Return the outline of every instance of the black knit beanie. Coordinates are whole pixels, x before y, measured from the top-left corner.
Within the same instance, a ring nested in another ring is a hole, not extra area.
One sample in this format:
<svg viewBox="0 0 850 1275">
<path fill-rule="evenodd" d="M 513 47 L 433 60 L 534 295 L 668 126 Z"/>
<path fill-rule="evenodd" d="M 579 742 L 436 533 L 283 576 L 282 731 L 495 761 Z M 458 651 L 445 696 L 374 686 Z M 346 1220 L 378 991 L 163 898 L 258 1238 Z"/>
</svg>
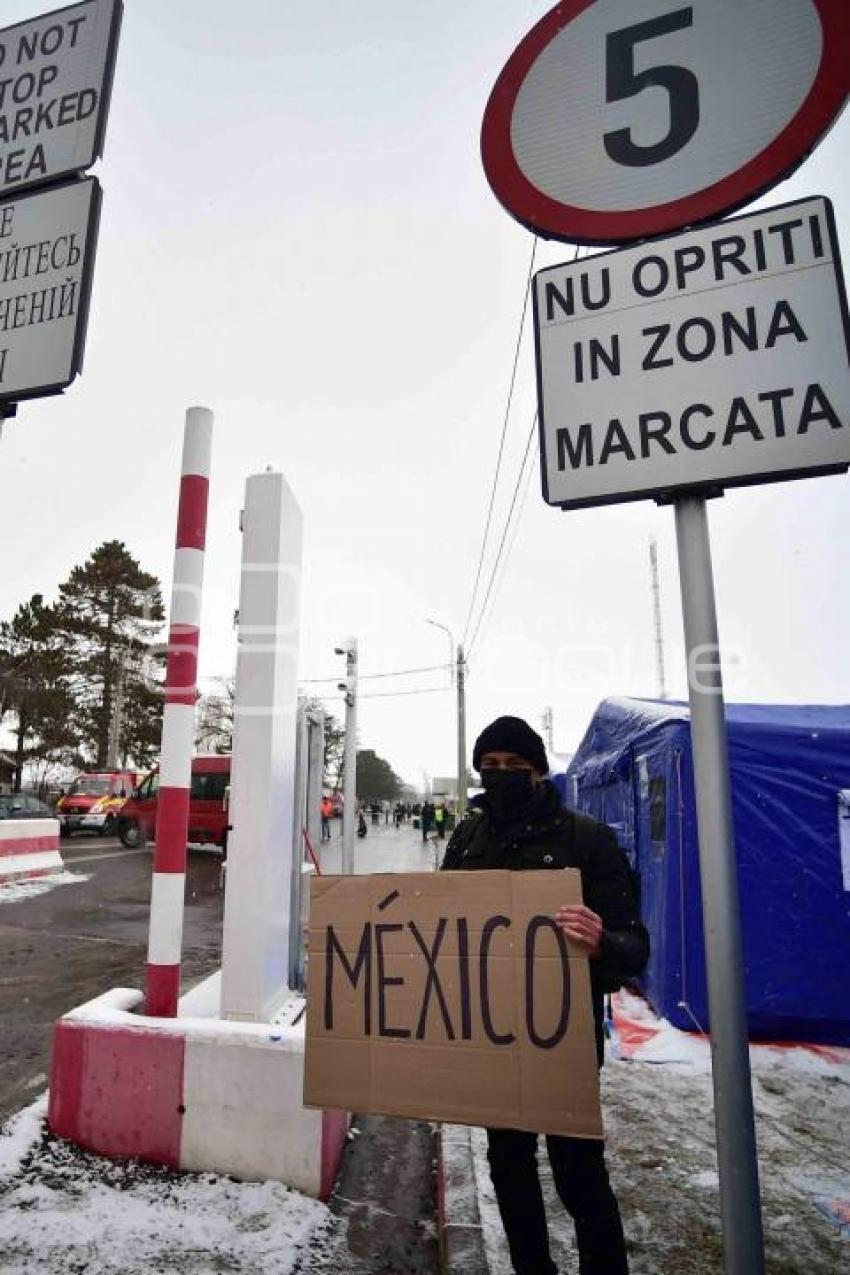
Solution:
<svg viewBox="0 0 850 1275">
<path fill-rule="evenodd" d="M 497 719 L 487 726 L 475 742 L 472 759 L 474 770 L 481 771 L 480 763 L 483 755 L 492 751 L 502 751 L 514 753 L 528 761 L 535 769 L 543 774 L 548 773 L 549 767 L 543 740 L 524 720 L 517 717 L 504 716 Z"/>
</svg>

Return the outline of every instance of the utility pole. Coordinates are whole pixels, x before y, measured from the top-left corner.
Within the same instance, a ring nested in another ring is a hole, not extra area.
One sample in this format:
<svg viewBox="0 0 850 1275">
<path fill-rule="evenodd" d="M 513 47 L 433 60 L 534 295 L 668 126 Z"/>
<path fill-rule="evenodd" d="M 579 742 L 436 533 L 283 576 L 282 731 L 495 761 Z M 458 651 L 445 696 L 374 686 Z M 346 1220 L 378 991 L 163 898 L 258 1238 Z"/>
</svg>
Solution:
<svg viewBox="0 0 850 1275">
<path fill-rule="evenodd" d="M 654 618 L 656 669 L 658 698 L 664 701 L 667 697 L 665 674 L 662 624 L 661 617 L 657 546 L 656 538 L 652 535 L 649 542 L 649 549 Z"/>
<path fill-rule="evenodd" d="M 457 648 L 456 680 L 457 690 L 458 778 L 457 813 L 458 821 L 465 816 L 467 808 L 467 777 L 465 711 L 465 670 L 463 646 L 458 643 Z"/>
<path fill-rule="evenodd" d="M 460 819 L 465 815 L 467 807 L 467 785 L 465 715 L 465 668 L 462 644 L 455 645 L 454 637 L 450 629 L 442 623 L 429 618 L 426 622 L 446 633 L 449 643 L 450 657 L 449 666 L 450 680 L 455 682 L 457 690 L 456 710 L 457 714 L 457 815 Z"/>
<path fill-rule="evenodd" d="M 126 664 L 126 653 L 122 651 L 119 658 L 108 740 L 106 765 L 108 770 L 117 770 L 120 766 L 120 751 L 123 722 L 125 694 Z"/>
<path fill-rule="evenodd" d="M 356 782 L 356 761 L 357 751 L 356 728 L 358 663 L 357 638 L 348 639 L 343 647 L 336 648 L 336 654 L 346 656 L 346 682 L 339 684 L 339 689 L 344 692 L 346 709 L 345 726 L 343 798 L 344 802 L 343 815 L 342 874 L 354 874 L 354 849 L 357 811 Z"/>
</svg>

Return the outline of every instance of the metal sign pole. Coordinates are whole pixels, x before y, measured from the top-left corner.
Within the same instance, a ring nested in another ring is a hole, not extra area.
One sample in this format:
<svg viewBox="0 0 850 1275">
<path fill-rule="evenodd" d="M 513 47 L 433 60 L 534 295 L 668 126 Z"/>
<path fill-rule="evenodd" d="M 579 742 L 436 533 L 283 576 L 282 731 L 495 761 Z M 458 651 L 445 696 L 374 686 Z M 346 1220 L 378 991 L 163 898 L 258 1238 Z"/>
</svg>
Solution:
<svg viewBox="0 0 850 1275">
<path fill-rule="evenodd" d="M 290 887 L 289 975 L 288 984 L 291 989 L 303 990 L 301 959 L 303 951 L 302 918 L 303 866 L 306 855 L 304 836 L 307 822 L 307 794 L 309 770 L 309 716 L 305 698 L 299 695 L 296 719 L 296 731 L 294 801 Z"/>
<path fill-rule="evenodd" d="M 764 1251 L 744 993 L 744 981 L 724 705 L 708 526 L 704 496 L 685 496 L 674 501 L 688 673 L 710 1021 L 715 1124 L 726 1275 L 763 1275 Z"/>
<path fill-rule="evenodd" d="M 17 413 L 17 403 L 11 402 L 0 403 L 0 441 L 2 441 L 4 423 L 8 419 L 13 418 Z"/>
<path fill-rule="evenodd" d="M 347 641 L 345 649 L 346 665 L 345 702 L 346 706 L 345 725 L 345 757 L 343 787 L 343 839 L 341 861 L 342 874 L 353 874 L 355 870 L 355 835 L 357 824 L 356 762 L 357 754 L 357 698 L 358 654 L 357 639 L 352 637 Z"/>
</svg>

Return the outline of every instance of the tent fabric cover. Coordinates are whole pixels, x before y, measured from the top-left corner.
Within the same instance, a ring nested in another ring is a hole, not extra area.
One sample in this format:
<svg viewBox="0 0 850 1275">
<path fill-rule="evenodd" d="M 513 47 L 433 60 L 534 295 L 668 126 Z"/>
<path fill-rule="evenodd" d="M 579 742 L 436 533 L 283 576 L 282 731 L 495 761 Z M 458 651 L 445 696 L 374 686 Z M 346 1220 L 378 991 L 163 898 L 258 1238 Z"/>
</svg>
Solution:
<svg viewBox="0 0 850 1275">
<path fill-rule="evenodd" d="M 840 818 L 850 818 L 850 806 L 839 795 L 850 788 L 850 706 L 727 705 L 726 709 L 749 1030 L 752 1038 L 802 1040 L 850 1045 L 850 866 L 841 851 Z M 612 826 L 638 877 L 643 917 L 652 937 L 652 955 L 642 983 L 653 1007 L 680 1028 L 707 1030 L 708 1014 L 689 708 L 681 703 L 619 698 L 602 701 L 564 778 L 558 781 L 568 803 Z"/>
</svg>

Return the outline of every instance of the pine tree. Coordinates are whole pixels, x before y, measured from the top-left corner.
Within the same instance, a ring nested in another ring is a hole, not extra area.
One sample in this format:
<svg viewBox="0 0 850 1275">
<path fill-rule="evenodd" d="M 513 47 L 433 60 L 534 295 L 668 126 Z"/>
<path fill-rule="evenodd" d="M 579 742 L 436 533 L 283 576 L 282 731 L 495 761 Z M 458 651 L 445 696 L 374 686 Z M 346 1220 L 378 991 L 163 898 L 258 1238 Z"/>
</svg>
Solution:
<svg viewBox="0 0 850 1275">
<path fill-rule="evenodd" d="M 358 798 L 368 800 L 395 800 L 401 792 L 402 782 L 389 763 L 370 749 L 357 750 L 356 763 L 356 790 Z"/>
<path fill-rule="evenodd" d="M 108 541 L 100 545 L 82 566 L 75 566 L 59 590 L 58 614 L 69 643 L 73 684 L 78 716 L 77 727 L 85 749 L 97 767 L 108 765 L 117 697 L 120 703 L 121 730 L 117 761 L 131 757 L 139 766 L 151 759 L 158 747 L 162 702 L 150 675 L 154 642 L 161 628 L 164 614 L 159 580 L 142 569 L 121 541 Z"/>
<path fill-rule="evenodd" d="M 154 765 L 158 759 L 161 742 L 163 699 L 157 680 L 129 678 L 124 695 L 120 744 L 117 760 L 118 765 L 127 765 L 130 760 L 137 769 L 147 769 Z"/>
<path fill-rule="evenodd" d="M 0 623 L 0 719 L 8 715 L 14 715 L 15 753 L 16 770 L 14 788 L 20 792 L 25 764 L 34 761 L 45 763 L 64 762 L 72 765 L 78 741 L 73 725 L 74 703 L 71 691 L 69 654 L 66 640 L 54 608 L 44 605 L 42 594 L 35 594 L 28 602 L 21 605 L 11 620 Z"/>
</svg>

